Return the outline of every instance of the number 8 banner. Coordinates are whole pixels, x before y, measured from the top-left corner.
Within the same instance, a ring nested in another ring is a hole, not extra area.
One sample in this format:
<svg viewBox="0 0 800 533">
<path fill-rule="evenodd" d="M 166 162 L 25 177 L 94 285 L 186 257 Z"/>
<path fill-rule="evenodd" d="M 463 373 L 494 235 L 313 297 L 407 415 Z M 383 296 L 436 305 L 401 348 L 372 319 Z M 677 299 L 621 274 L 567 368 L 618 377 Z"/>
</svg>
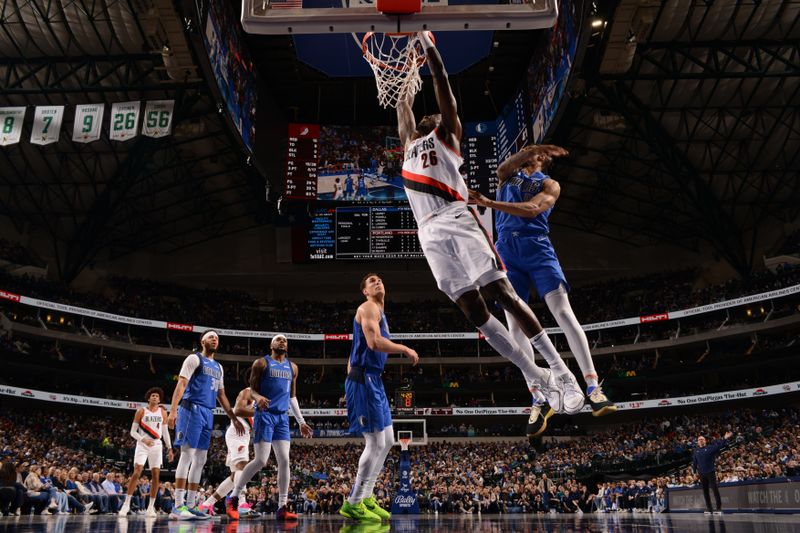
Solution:
<svg viewBox="0 0 800 533">
<path fill-rule="evenodd" d="M 155 101 L 147 101 L 142 129 L 142 134 L 149 137 L 156 138 L 164 137 L 171 134 L 173 116 L 174 100 L 159 100 Z"/>
<path fill-rule="evenodd" d="M 0 146 L 5 146 L 15 144 L 20 141 L 24 116 L 26 111 L 26 107 L 23 106 L 19 107 L 8 107 L 0 108 Z"/>
<path fill-rule="evenodd" d="M 101 130 L 101 126 L 104 113 L 104 104 L 93 104 L 77 105 L 75 115 L 73 131 L 73 141 L 83 143 L 87 143 L 95 141 L 99 139 Z"/>
<path fill-rule="evenodd" d="M 131 139 L 137 135 L 139 114 L 140 110 L 140 101 L 131 101 L 133 102 L 112 103 L 110 127 L 110 140 L 125 141 Z"/>
<path fill-rule="evenodd" d="M 31 144 L 45 145 L 58 142 L 60 134 L 61 125 L 63 116 L 64 106 L 37 106 L 35 110 L 34 120 L 31 133 Z"/>
</svg>

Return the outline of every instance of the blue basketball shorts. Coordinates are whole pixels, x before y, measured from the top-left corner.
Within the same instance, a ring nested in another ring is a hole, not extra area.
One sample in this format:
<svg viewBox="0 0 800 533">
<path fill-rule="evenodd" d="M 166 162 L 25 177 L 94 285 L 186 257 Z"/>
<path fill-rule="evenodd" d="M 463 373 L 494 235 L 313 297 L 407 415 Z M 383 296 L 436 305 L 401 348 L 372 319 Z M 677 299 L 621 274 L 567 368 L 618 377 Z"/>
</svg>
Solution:
<svg viewBox="0 0 800 533">
<path fill-rule="evenodd" d="M 497 250 L 506 266 L 508 278 L 519 297 L 527 302 L 530 296 L 532 286 L 540 298 L 557 289 L 562 284 L 568 292 L 569 287 L 553 247 L 549 238 L 545 235 L 537 236 L 501 236 L 496 245 Z"/>
<path fill-rule="evenodd" d="M 390 407 L 380 375 L 367 373 L 364 376 L 364 384 L 348 378 L 345 383 L 345 394 L 349 425 L 349 433 L 358 435 L 380 431 L 392 425 L 392 419 Z"/>
<path fill-rule="evenodd" d="M 175 431 L 176 437 L 174 444 L 175 447 L 180 447 L 187 444 L 190 448 L 196 449 L 207 450 L 210 444 L 213 427 L 213 410 L 196 404 L 191 404 L 191 409 L 181 406 L 178 407 L 178 411 Z"/>
<path fill-rule="evenodd" d="M 266 442 L 272 442 L 276 440 L 287 441 L 291 441 L 288 414 L 284 413 L 280 414 L 258 409 L 255 413 L 253 427 L 253 443 Z"/>
</svg>

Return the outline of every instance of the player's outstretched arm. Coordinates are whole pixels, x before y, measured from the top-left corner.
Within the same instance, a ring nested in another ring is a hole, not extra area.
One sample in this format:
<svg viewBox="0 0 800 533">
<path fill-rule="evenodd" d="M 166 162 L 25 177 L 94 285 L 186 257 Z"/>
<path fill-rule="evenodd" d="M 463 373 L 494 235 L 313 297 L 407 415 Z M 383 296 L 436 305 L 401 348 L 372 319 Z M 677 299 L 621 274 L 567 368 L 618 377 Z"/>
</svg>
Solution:
<svg viewBox="0 0 800 533">
<path fill-rule="evenodd" d="M 552 158 L 568 156 L 568 150 L 554 145 L 529 145 L 505 159 L 498 167 L 497 174 L 500 186 L 520 169 L 527 164 L 532 162 L 538 157 L 548 157 Z"/>
<path fill-rule="evenodd" d="M 480 206 L 488 207 L 500 211 L 513 215 L 522 217 L 531 218 L 535 217 L 554 206 L 560 194 L 560 186 L 558 182 L 552 179 L 546 179 L 542 184 L 542 190 L 537 194 L 528 200 L 521 202 L 505 202 L 493 200 L 486 197 L 477 191 L 469 190 L 470 202 Z"/>
<path fill-rule="evenodd" d="M 442 124 L 449 134 L 454 135 L 456 139 L 460 141 L 462 133 L 462 127 L 458 114 L 456 101 L 449 83 L 449 79 L 440 55 L 428 32 L 419 32 L 419 36 L 425 50 L 427 64 L 431 72 L 434 84 L 434 88 L 438 106 L 442 117 Z"/>
<path fill-rule="evenodd" d="M 401 344 L 395 343 L 381 335 L 380 330 L 380 308 L 374 303 L 369 301 L 362 304 L 357 311 L 357 318 L 363 330 L 368 347 L 372 350 L 381 352 L 401 354 L 407 357 L 411 360 L 413 365 L 417 364 L 419 357 L 413 349 Z"/>
<path fill-rule="evenodd" d="M 416 121 L 412 109 L 415 94 L 408 94 L 405 98 L 401 98 L 398 102 L 396 109 L 398 122 L 398 131 L 401 142 L 404 148 L 411 139 L 416 128 Z"/>
</svg>

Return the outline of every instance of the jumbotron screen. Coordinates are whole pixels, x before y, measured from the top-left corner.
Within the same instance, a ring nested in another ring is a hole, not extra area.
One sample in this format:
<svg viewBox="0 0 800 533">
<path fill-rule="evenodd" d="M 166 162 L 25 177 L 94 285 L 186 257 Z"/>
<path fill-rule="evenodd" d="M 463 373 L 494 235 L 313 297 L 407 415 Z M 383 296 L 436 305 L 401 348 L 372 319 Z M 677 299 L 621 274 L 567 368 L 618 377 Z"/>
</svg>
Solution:
<svg viewBox="0 0 800 533">
<path fill-rule="evenodd" d="M 364 205 L 319 209 L 312 213 L 308 235 L 308 260 L 314 261 L 318 260 L 351 259 L 361 260 L 374 259 L 415 259 L 424 258 L 417 235 L 417 228 L 412 212 L 408 206 L 368 206 Z"/>
</svg>

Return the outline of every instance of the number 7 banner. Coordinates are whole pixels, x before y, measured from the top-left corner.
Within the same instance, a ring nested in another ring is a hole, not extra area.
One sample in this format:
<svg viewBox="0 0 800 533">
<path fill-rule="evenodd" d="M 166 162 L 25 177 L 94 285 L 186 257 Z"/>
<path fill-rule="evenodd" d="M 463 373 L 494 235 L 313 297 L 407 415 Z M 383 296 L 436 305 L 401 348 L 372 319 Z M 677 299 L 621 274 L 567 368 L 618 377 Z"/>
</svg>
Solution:
<svg viewBox="0 0 800 533">
<path fill-rule="evenodd" d="M 102 121 L 104 113 L 104 104 L 91 104 L 77 105 L 75 115 L 73 131 L 73 141 L 83 143 L 88 143 L 98 140 L 100 136 Z"/>
<path fill-rule="evenodd" d="M 142 135 L 155 138 L 165 137 L 171 134 L 173 118 L 174 100 L 158 100 L 156 101 L 148 101 L 146 104 L 142 129 Z"/>
<path fill-rule="evenodd" d="M 58 142 L 60 133 L 64 110 L 64 106 L 36 106 L 30 141 L 32 144 L 45 145 Z"/>
<path fill-rule="evenodd" d="M 109 139 L 113 140 L 122 141 L 130 140 L 137 135 L 139 114 L 140 110 L 140 101 L 134 101 L 130 102 L 112 103 Z"/>
</svg>

